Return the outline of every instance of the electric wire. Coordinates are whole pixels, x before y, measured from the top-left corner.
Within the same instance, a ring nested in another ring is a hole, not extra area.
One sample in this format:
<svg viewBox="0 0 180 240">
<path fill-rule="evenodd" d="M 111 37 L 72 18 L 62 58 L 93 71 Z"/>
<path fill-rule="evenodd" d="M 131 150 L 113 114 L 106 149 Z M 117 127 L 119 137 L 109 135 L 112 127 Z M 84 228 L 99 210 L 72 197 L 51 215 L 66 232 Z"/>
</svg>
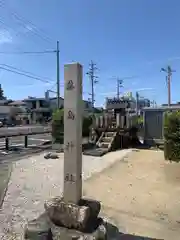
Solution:
<svg viewBox="0 0 180 240">
<path fill-rule="evenodd" d="M 47 50 L 43 51 L 26 51 L 12 52 L 4 51 L 0 51 L 0 54 L 14 55 L 19 54 L 17 55 L 26 54 L 45 54 L 52 53 L 56 53 L 56 50 Z"/>
<path fill-rule="evenodd" d="M 52 83 L 52 81 L 49 81 L 42 78 L 33 76 L 22 72 L 20 72 L 10 69 L 0 66 L 0 69 L 10 72 L 23 76 L 25 76 L 25 77 L 33 79 L 38 80 L 45 83 Z"/>
<path fill-rule="evenodd" d="M 54 40 L 53 40 L 48 36 L 47 36 L 43 30 L 42 30 L 35 24 L 31 21 L 26 19 L 11 7 L 6 5 L 5 2 L 0 1 L 0 7 L 1 7 L 7 10 L 14 19 L 16 19 L 19 24 L 20 25 L 27 30 L 43 40 L 49 43 L 54 44 Z M 29 28 L 28 26 L 29 24 Z M 42 34 L 43 32 L 43 36 Z"/>
</svg>

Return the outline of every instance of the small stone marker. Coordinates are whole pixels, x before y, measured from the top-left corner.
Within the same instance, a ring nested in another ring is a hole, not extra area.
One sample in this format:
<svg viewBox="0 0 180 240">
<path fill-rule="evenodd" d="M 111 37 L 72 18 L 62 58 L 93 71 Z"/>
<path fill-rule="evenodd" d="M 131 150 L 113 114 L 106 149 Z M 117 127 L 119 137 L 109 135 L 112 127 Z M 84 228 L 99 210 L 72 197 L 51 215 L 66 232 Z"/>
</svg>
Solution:
<svg viewBox="0 0 180 240">
<path fill-rule="evenodd" d="M 100 124 L 99 117 L 100 116 L 96 116 L 95 119 L 95 124 L 98 129 Z"/>
<path fill-rule="evenodd" d="M 103 128 L 104 121 L 104 117 L 102 116 L 98 117 L 100 118 L 100 127 Z"/>
<path fill-rule="evenodd" d="M 64 67 L 64 78 L 65 82 L 64 95 L 64 202 L 71 202 L 77 204 L 80 199 L 81 199 L 82 195 L 82 66 L 78 63 L 73 63 L 71 64 L 66 64 Z"/>
<path fill-rule="evenodd" d="M 116 116 L 116 126 L 118 127 L 122 127 L 121 124 L 121 118 L 120 113 L 117 113 Z"/>
</svg>

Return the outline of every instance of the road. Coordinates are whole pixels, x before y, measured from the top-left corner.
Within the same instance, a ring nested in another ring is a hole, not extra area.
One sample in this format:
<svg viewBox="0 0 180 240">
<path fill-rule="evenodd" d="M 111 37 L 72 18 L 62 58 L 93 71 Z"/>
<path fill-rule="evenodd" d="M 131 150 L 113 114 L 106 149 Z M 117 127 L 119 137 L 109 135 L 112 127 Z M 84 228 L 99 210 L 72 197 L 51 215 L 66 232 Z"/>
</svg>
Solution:
<svg viewBox="0 0 180 240">
<path fill-rule="evenodd" d="M 34 135 L 32 133 L 33 131 L 38 132 L 43 132 L 43 128 L 46 131 L 50 127 L 46 126 L 39 125 L 35 126 L 31 126 L 13 127 L 0 128 L 0 159 L 0 163 L 2 160 L 6 160 L 10 158 L 15 158 L 20 157 L 20 155 L 32 154 L 31 153 L 31 152 L 42 151 L 45 149 L 49 149 L 47 148 L 51 146 L 48 144 L 49 145 L 44 145 L 44 143 L 46 143 L 52 140 L 51 133 L 38 134 Z M 2 138 L 1 136 L 8 135 L 13 135 L 19 133 L 24 134 L 29 133 L 33 135 L 28 135 L 28 148 L 24 148 L 25 144 L 25 136 L 8 137 L 9 141 L 9 151 L 6 151 L 5 146 L 5 138 Z M 87 138 L 83 138 L 83 143 L 87 143 Z"/>
<path fill-rule="evenodd" d="M 5 138 L 1 138 L 1 136 L 8 136 L 18 134 L 31 134 L 34 132 L 41 132 L 46 131 L 48 127 L 47 126 L 37 125 L 29 125 L 25 126 L 21 126 L 9 127 L 4 127 L 0 128 L 0 149 L 3 149 L 5 146 Z M 51 140 L 51 135 L 48 133 L 45 134 L 31 135 L 28 136 L 28 145 L 31 146 L 36 146 L 40 145 L 45 142 L 49 140 Z M 9 145 L 12 146 L 24 146 L 24 136 L 19 136 L 15 137 L 9 137 Z"/>
<path fill-rule="evenodd" d="M 49 134 L 39 134 L 37 135 L 32 135 L 28 136 L 28 144 L 29 148 L 31 146 L 37 146 L 43 144 L 43 143 L 48 141 L 51 140 L 51 135 Z M 17 136 L 19 137 L 13 137 L 9 138 L 9 145 L 12 146 L 22 146 L 23 148 L 24 144 L 24 138 L 26 137 L 22 136 Z M 0 138 L 0 150 L 4 149 L 5 147 L 5 138 Z"/>
</svg>

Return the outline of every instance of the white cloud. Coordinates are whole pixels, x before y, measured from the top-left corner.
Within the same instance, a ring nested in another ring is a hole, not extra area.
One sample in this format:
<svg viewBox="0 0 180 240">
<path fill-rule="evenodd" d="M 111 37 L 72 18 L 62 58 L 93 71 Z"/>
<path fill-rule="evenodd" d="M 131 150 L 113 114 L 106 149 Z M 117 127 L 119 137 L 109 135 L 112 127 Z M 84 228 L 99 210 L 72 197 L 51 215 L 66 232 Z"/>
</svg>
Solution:
<svg viewBox="0 0 180 240">
<path fill-rule="evenodd" d="M 1 29 L 0 32 L 0 42 L 1 46 L 3 44 L 9 43 L 12 43 L 13 40 L 11 35 L 9 31 Z"/>
</svg>

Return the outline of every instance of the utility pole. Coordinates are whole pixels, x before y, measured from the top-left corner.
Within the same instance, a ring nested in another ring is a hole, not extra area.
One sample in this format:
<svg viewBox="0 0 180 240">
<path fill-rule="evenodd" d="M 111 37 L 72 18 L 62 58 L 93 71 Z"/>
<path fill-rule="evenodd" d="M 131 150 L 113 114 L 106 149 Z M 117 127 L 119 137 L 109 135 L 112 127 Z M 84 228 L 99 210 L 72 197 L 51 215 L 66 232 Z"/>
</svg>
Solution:
<svg viewBox="0 0 180 240">
<path fill-rule="evenodd" d="M 139 94 L 140 93 L 136 92 L 136 114 L 138 117 L 139 109 Z"/>
<path fill-rule="evenodd" d="M 87 76 L 88 74 L 90 79 L 91 85 L 91 94 L 90 92 L 91 97 L 92 109 L 94 109 L 95 96 L 94 89 L 94 85 L 99 82 L 95 79 L 99 78 L 96 76 L 95 75 L 95 71 L 99 68 L 97 68 L 95 63 L 91 60 L 91 63 L 89 65 L 89 71 L 87 72 Z"/>
<path fill-rule="evenodd" d="M 167 78 L 168 92 L 168 106 L 172 105 L 171 104 L 171 83 L 172 71 L 170 66 L 168 66 L 168 74 Z"/>
<path fill-rule="evenodd" d="M 167 69 L 163 68 L 161 68 L 161 72 L 162 71 L 167 73 L 166 80 L 168 92 L 167 95 L 168 93 L 168 107 L 172 106 L 171 105 L 171 84 L 172 76 L 172 72 L 175 72 L 175 70 L 172 70 L 170 66 L 167 66 Z"/>
<path fill-rule="evenodd" d="M 57 107 L 59 110 L 60 106 L 60 86 L 59 71 L 59 41 L 57 41 L 57 48 L 56 52 L 57 60 Z"/>
<path fill-rule="evenodd" d="M 118 78 L 117 79 L 117 97 L 119 100 L 120 96 L 120 88 L 124 87 L 123 86 L 122 83 L 123 85 L 123 80 Z"/>
</svg>

